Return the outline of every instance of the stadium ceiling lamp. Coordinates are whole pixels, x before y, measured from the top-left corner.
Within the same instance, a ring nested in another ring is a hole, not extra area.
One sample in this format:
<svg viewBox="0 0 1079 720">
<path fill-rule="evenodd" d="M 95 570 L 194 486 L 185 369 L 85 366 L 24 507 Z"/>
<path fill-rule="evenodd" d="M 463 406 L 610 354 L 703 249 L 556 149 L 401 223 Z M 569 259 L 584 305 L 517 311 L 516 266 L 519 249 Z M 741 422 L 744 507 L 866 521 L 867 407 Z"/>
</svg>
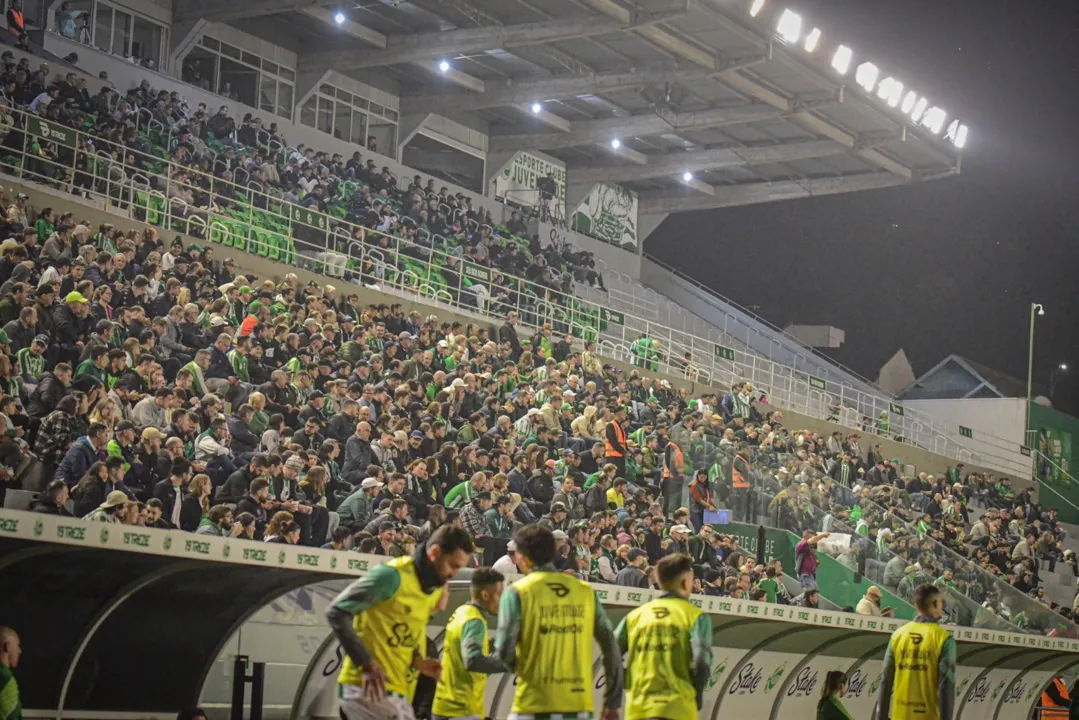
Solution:
<svg viewBox="0 0 1079 720">
<path fill-rule="evenodd" d="M 543 108 L 542 104 L 538 102 L 534 102 L 531 106 L 531 112 L 537 115 L 541 112 Z"/>
<path fill-rule="evenodd" d="M 693 180 L 693 174 L 689 171 L 685 171 L 682 176 L 683 182 L 688 183 Z"/>
<path fill-rule="evenodd" d="M 786 8 L 781 15 L 777 24 L 777 32 L 784 41 L 790 44 L 797 43 L 801 36 L 802 26 L 802 17 Z"/>
<path fill-rule="evenodd" d="M 856 68 L 855 78 L 856 82 L 868 93 L 872 93 L 876 85 L 880 72 L 878 67 L 874 64 L 870 62 L 864 62 Z"/>
<path fill-rule="evenodd" d="M 346 20 L 346 16 L 341 12 L 336 12 L 333 17 L 334 22 L 338 25 L 342 25 Z"/>
<path fill-rule="evenodd" d="M 853 56 L 853 51 L 848 47 L 844 45 L 840 45 L 836 49 L 833 55 L 831 65 L 840 75 L 844 75 L 849 71 Z"/>
<path fill-rule="evenodd" d="M 926 98 L 907 88 L 893 76 L 884 76 L 880 67 L 869 61 L 859 57 L 855 73 L 855 82 L 868 94 L 873 95 L 889 107 L 901 112 L 912 125 L 921 127 L 951 143 L 956 149 L 962 149 L 968 141 L 969 131 L 967 126 L 953 118 L 945 131 L 945 124 L 949 118 L 944 110 L 936 106 L 932 106 Z M 749 15 L 755 19 L 762 14 L 770 18 L 764 22 L 775 23 L 773 33 L 787 45 L 800 44 L 805 53 L 812 53 L 822 46 L 823 32 L 819 27 L 814 27 L 803 35 L 803 29 L 808 25 L 802 15 L 788 8 L 772 13 L 763 13 L 767 0 L 748 0 Z M 831 45 L 831 68 L 840 75 L 847 75 L 855 64 L 854 53 L 848 45 Z"/>
<path fill-rule="evenodd" d="M 888 77 L 882 80 L 878 88 L 878 97 L 886 102 L 890 107 L 894 108 L 898 106 L 901 100 L 904 87 L 902 83 L 892 77 Z"/>
<path fill-rule="evenodd" d="M 446 60 L 442 59 L 439 63 L 438 68 L 440 72 L 445 73 L 450 70 L 450 63 Z"/>
<path fill-rule="evenodd" d="M 611 147 L 616 150 L 621 147 L 621 142 L 619 138 L 613 138 L 610 143 Z"/>
</svg>

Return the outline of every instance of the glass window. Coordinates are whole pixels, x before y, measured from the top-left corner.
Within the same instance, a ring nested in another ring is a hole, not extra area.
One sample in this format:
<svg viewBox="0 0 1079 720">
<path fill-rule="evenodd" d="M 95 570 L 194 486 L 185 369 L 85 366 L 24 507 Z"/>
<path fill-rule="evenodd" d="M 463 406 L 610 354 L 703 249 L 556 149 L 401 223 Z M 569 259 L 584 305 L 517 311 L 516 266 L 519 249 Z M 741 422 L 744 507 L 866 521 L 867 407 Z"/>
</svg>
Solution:
<svg viewBox="0 0 1079 720">
<path fill-rule="evenodd" d="M 398 119 L 398 113 L 395 111 L 387 108 L 384 113 L 386 118 L 390 120 L 397 121 Z"/>
<path fill-rule="evenodd" d="M 352 94 L 346 91 L 337 88 L 336 94 L 336 98 L 340 101 L 348 104 L 352 104 L 353 98 Z"/>
<path fill-rule="evenodd" d="M 276 98 L 277 80 L 266 76 L 262 76 L 260 81 L 259 104 L 258 109 L 272 113 L 276 111 Z"/>
<path fill-rule="evenodd" d="M 295 74 L 293 70 L 286 68 L 280 65 L 278 75 L 284 79 L 294 83 L 295 80 Z"/>
<path fill-rule="evenodd" d="M 266 72 L 276 75 L 279 75 L 278 69 L 278 65 L 274 63 L 267 60 L 262 60 L 262 69 Z"/>
<path fill-rule="evenodd" d="M 335 87 L 331 85 L 327 84 L 322 84 L 319 88 L 318 92 L 322 94 L 330 97 L 334 97 L 335 93 Z"/>
<path fill-rule="evenodd" d="M 236 59 L 240 59 L 242 55 L 241 50 L 225 43 L 220 43 L 220 50 L 222 54 Z"/>
<path fill-rule="evenodd" d="M 368 101 L 366 99 L 356 96 L 354 99 L 354 107 L 364 110 L 368 109 L 369 105 Z"/>
<path fill-rule="evenodd" d="M 131 55 L 132 15 L 115 9 L 113 19 L 112 50 L 112 54 L 124 57 Z"/>
<path fill-rule="evenodd" d="M 316 127 L 316 119 L 317 97 L 313 95 L 302 105 L 300 113 L 300 124 L 313 128 Z"/>
<path fill-rule="evenodd" d="M 111 7 L 98 2 L 95 14 L 94 31 L 94 45 L 105 52 L 111 52 L 113 11 Z"/>
<path fill-rule="evenodd" d="M 258 56 L 243 50 L 241 60 L 245 63 L 257 68 L 261 66 L 261 60 Z"/>
<path fill-rule="evenodd" d="M 370 110 L 374 113 L 380 115 L 385 115 L 385 108 L 382 106 L 372 101 L 369 106 Z"/>
<path fill-rule="evenodd" d="M 333 101 L 320 96 L 318 99 L 318 111 L 316 127 L 319 130 L 328 134 L 332 134 L 333 122 L 334 105 Z"/>
<path fill-rule="evenodd" d="M 277 95 L 277 114 L 281 117 L 291 119 L 293 116 L 293 87 L 289 84 L 279 80 Z"/>
<path fill-rule="evenodd" d="M 256 106 L 258 78 L 259 71 L 226 58 L 221 58 L 218 94 L 231 98 L 250 106 Z"/>
<path fill-rule="evenodd" d="M 55 16 L 56 30 L 62 35 L 76 41 L 84 43 L 91 44 L 91 37 L 94 14 L 93 0 L 73 0 L 67 13 L 58 9 Z M 26 7 L 24 3 L 24 15 L 26 15 Z"/>
<path fill-rule="evenodd" d="M 215 50 L 220 50 L 220 45 L 219 41 L 211 37 L 204 35 L 201 40 L 201 44 L 206 47 Z"/>
<path fill-rule="evenodd" d="M 351 117 L 352 113 L 351 106 L 342 102 L 335 103 L 334 130 L 333 134 L 335 138 L 346 141 L 350 138 L 351 128 Z"/>
<path fill-rule="evenodd" d="M 155 68 L 160 68 L 161 51 L 165 29 L 161 26 L 135 15 L 132 38 L 132 54 L 141 60 L 152 60 Z"/>
<path fill-rule="evenodd" d="M 182 68 L 181 77 L 183 81 L 212 92 L 217 88 L 217 70 L 220 57 L 200 47 L 195 47 L 184 59 Z"/>
<path fill-rule="evenodd" d="M 352 131 L 349 139 L 352 143 L 360 145 L 365 145 L 366 135 L 366 114 L 354 110 L 352 114 Z"/>
</svg>

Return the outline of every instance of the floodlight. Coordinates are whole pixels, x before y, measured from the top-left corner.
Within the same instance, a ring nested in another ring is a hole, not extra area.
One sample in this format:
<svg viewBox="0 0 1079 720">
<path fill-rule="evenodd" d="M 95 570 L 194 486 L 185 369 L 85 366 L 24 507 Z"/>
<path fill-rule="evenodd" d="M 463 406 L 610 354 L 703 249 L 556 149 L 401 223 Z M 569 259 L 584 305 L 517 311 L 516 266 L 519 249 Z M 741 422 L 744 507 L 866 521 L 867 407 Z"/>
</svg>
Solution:
<svg viewBox="0 0 1079 720">
<path fill-rule="evenodd" d="M 806 37 L 804 44 L 804 49 L 808 52 L 813 52 L 818 44 L 822 33 L 819 28 L 814 28 Z"/>
<path fill-rule="evenodd" d="M 766 0 L 754 0 L 752 4 L 749 12 L 751 17 L 756 17 L 760 12 L 763 8 Z"/>
<path fill-rule="evenodd" d="M 789 43 L 796 43 L 801 36 L 802 22 L 801 16 L 786 8 L 780 17 L 777 26 L 777 32 L 783 40 Z"/>
<path fill-rule="evenodd" d="M 880 82 L 878 89 L 878 97 L 886 101 L 890 107 L 897 107 L 902 97 L 903 84 L 892 77 L 888 77 Z"/>
<path fill-rule="evenodd" d="M 945 111 L 935 106 L 928 109 L 921 121 L 922 125 L 930 130 L 934 134 L 939 135 L 944 125 L 947 115 Z"/>
<path fill-rule="evenodd" d="M 539 114 L 543 109 L 541 104 L 535 101 L 531 106 L 531 110 L 533 114 Z"/>
<path fill-rule="evenodd" d="M 879 68 L 869 61 L 859 65 L 856 71 L 856 82 L 864 89 L 868 92 L 872 92 L 879 76 Z"/>
<path fill-rule="evenodd" d="M 613 138 L 610 143 L 612 148 L 617 150 L 617 149 L 621 147 L 621 143 L 619 139 L 617 138 Z"/>
<path fill-rule="evenodd" d="M 685 171 L 682 177 L 683 181 L 687 183 L 691 182 L 693 179 L 693 175 L 690 171 Z"/>
<path fill-rule="evenodd" d="M 1067 371 L 1068 367 L 1066 363 L 1060 363 L 1058 367 L 1059 370 L 1063 371 Z"/>
<path fill-rule="evenodd" d="M 928 101 L 925 97 L 919 99 L 910 113 L 911 119 L 917 123 L 923 116 L 928 106 Z"/>
<path fill-rule="evenodd" d="M 333 17 L 334 21 L 338 26 L 344 23 L 346 19 L 345 15 L 341 12 L 337 12 Z"/>
<path fill-rule="evenodd" d="M 832 63 L 833 68 L 842 75 L 845 75 L 849 70 L 853 55 L 852 51 L 848 46 L 840 45 L 833 54 Z"/>
<path fill-rule="evenodd" d="M 954 147 L 961 149 L 965 147 L 968 135 L 968 128 L 965 124 L 961 124 L 958 129 L 956 136 L 953 141 Z"/>
<path fill-rule="evenodd" d="M 901 111 L 905 114 L 909 115 L 917 102 L 918 96 L 914 91 L 908 91 L 906 95 L 904 96 L 901 107 Z"/>
<path fill-rule="evenodd" d="M 449 71 L 450 67 L 450 63 L 446 60 L 439 61 L 438 67 L 441 73 L 445 73 Z"/>
</svg>

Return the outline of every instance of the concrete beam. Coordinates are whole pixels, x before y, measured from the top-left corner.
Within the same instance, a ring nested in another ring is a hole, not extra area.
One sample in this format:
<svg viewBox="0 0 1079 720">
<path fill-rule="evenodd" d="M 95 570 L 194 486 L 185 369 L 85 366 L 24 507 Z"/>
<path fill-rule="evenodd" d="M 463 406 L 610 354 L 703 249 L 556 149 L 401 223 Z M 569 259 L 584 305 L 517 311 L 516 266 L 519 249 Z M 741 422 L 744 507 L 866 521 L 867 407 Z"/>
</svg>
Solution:
<svg viewBox="0 0 1079 720">
<path fill-rule="evenodd" d="M 637 35 L 668 52 L 683 58 L 706 69 L 715 70 L 720 66 L 721 60 L 715 53 L 687 41 L 667 30 L 653 25 L 633 30 Z M 624 17 L 630 12 L 613 0 L 584 0 L 585 4 L 599 12 L 612 18 L 617 19 Z"/>
<path fill-rule="evenodd" d="M 646 166 L 607 166 L 567 167 L 567 174 L 575 182 L 589 183 L 602 182 L 616 183 L 680 174 L 686 171 L 696 172 L 726 168 L 788 162 L 845 153 L 844 147 L 831 140 L 816 140 L 758 147 L 720 148 L 688 152 L 680 151 L 648 155 Z"/>
<path fill-rule="evenodd" d="M 609 142 L 613 137 L 623 137 L 642 136 L 758 121 L 778 117 L 784 113 L 764 104 L 753 104 L 741 106 L 683 113 L 672 113 L 663 117 L 651 112 L 629 117 L 573 122 L 569 133 L 492 135 L 489 141 L 489 150 L 539 150 L 564 148 L 595 143 Z"/>
<path fill-rule="evenodd" d="M 344 33 L 361 40 L 379 49 L 384 49 L 387 45 L 387 38 L 384 34 L 350 19 L 347 19 L 338 26 L 334 19 L 336 12 L 326 8 L 317 6 L 304 8 L 302 12 L 309 16 L 320 20 L 330 25 L 338 28 Z"/>
<path fill-rule="evenodd" d="M 714 198 L 716 188 L 713 186 L 692 176 L 689 180 L 679 179 L 682 184 L 704 195 L 713 196 Z"/>
<path fill-rule="evenodd" d="M 401 98 L 401 112 L 427 111 L 441 114 L 547 101 L 584 95 L 593 95 L 656 84 L 690 82 L 704 79 L 722 70 L 750 67 L 766 60 L 764 54 L 723 62 L 719 71 L 710 71 L 697 66 L 681 67 L 649 67 L 627 71 L 616 71 L 585 75 L 568 75 L 532 80 L 507 80 L 504 86 L 496 87 L 489 83 L 485 92 L 480 96 L 464 93 L 444 93 Z"/>
<path fill-rule="evenodd" d="M 914 173 L 912 169 L 889 158 L 877 150 L 862 143 L 857 136 L 838 127 L 831 122 L 813 115 L 808 108 L 799 107 L 797 102 L 779 95 L 770 89 L 738 72 L 722 74 L 723 82 L 738 91 L 756 98 L 774 107 L 793 108 L 797 111 L 789 117 L 793 121 L 844 146 L 861 158 L 908 181 L 912 180 Z"/>
<path fill-rule="evenodd" d="M 674 213 L 753 204 L 884 188 L 907 184 L 906 180 L 893 174 L 881 172 L 831 178 L 811 179 L 770 183 L 756 183 L 714 187 L 714 195 L 710 196 L 664 191 L 648 191 L 639 194 L 639 214 Z"/>
<path fill-rule="evenodd" d="M 174 22 L 188 20 L 203 19 L 210 22 L 227 22 L 322 6 L 323 0 L 233 0 L 226 2 L 219 0 L 178 0 L 174 2 L 173 13 Z"/>
<path fill-rule="evenodd" d="M 428 72 L 441 79 L 464 88 L 474 93 L 482 93 L 486 86 L 483 80 L 451 67 L 444 72 L 439 69 L 434 63 L 430 62 L 416 61 L 412 65 Z"/>
<path fill-rule="evenodd" d="M 539 112 L 534 112 L 532 106 L 527 103 L 520 103 L 515 106 L 521 113 L 555 129 L 561 132 L 570 132 L 571 122 L 546 110 L 540 109 Z"/>
<path fill-rule="evenodd" d="M 643 165 L 647 163 L 647 157 L 645 154 L 627 147 L 621 144 L 616 149 L 610 142 L 606 142 L 599 145 L 613 155 L 630 161 L 639 165 Z"/>
<path fill-rule="evenodd" d="M 659 22 L 672 16 L 650 16 L 643 20 L 626 23 L 600 14 L 580 17 L 496 27 L 481 27 L 420 34 L 388 37 L 388 49 L 377 51 L 359 51 L 352 50 L 315 52 L 301 57 L 300 63 L 327 65 L 341 72 L 379 66 L 442 58 L 451 58 L 460 54 L 480 53 L 495 49 L 509 49 L 571 39 L 589 37 L 624 31 L 642 22 Z"/>
</svg>

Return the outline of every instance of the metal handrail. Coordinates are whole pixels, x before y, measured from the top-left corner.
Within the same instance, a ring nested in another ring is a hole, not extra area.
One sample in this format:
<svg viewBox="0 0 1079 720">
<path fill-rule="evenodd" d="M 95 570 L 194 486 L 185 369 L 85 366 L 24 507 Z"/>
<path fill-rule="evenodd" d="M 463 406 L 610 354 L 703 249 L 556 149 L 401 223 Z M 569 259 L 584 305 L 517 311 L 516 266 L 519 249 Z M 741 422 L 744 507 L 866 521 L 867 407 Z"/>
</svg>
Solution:
<svg viewBox="0 0 1079 720">
<path fill-rule="evenodd" d="M 669 362 L 676 354 L 680 357 L 688 352 L 696 372 L 704 369 L 716 384 L 746 379 L 765 388 L 774 405 L 818 417 L 828 417 L 832 410 L 797 389 L 807 386 L 810 376 L 796 369 L 740 352 L 731 360 L 718 357 L 714 341 L 623 312 L 623 323 L 599 323 L 597 339 L 605 336 L 627 347 L 642 333 L 661 342 L 667 354 L 658 364 L 671 368 L 674 375 L 681 375 L 682 367 Z M 264 198 L 267 210 L 259 211 L 276 217 L 286 225 L 292 238 L 293 212 L 311 218 L 326 235 L 328 248 L 332 229 L 338 226 L 349 227 L 354 237 L 357 233 L 379 235 L 378 231 L 355 226 L 327 215 L 289 204 L 283 199 L 207 175 L 185 166 L 176 166 L 195 181 L 199 177 L 209 188 L 210 198 L 221 199 L 220 191 L 231 187 L 234 194 Z M 1023 469 L 1007 465 L 1006 460 L 987 453 L 974 453 L 947 439 L 944 446 L 936 452 L 950 457 L 976 460 L 983 464 L 994 462 L 1007 468 L 1006 472 L 1023 474 Z M 838 403 L 875 415 L 883 400 L 843 387 L 836 387 Z M 589 315 L 600 317 L 605 305 L 587 302 L 575 296 L 544 288 L 544 295 L 567 307 L 574 301 Z M 412 247 L 418 251 L 408 257 L 413 262 L 432 249 L 389 235 L 394 247 Z M 56 165 L 68 173 L 77 167 L 77 156 L 72 167 L 35 157 L 32 162 Z M 498 271 L 504 278 L 513 278 L 523 289 L 532 286 L 529 281 Z M 901 417 L 892 424 L 894 434 L 907 431 Z M 173 182 L 171 171 L 163 176 L 166 198 Z M 147 155 L 151 161 L 172 169 L 171 161 Z M 125 157 L 112 166 L 138 171 L 125 165 Z M 911 438 L 916 445 L 924 445 L 930 439 Z M 209 223 L 211 233 L 218 228 L 212 219 Z M 22 156 L 27 159 L 25 132 Z M 16 114 L 26 116 L 21 110 L 11 110 Z M 280 206 L 282 214 L 277 213 L 276 206 Z M 253 225 L 253 215 L 247 221 Z M 134 200 L 133 191 L 128 201 Z"/>
</svg>

